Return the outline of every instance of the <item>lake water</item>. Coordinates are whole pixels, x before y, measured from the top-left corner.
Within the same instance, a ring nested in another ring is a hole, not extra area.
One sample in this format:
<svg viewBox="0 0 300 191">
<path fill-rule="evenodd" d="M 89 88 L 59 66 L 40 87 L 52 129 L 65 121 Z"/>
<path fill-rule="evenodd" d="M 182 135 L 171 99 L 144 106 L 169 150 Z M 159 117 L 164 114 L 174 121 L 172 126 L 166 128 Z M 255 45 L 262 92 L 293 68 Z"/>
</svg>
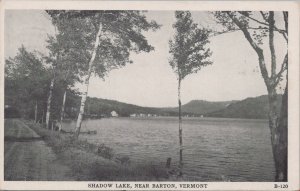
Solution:
<svg viewBox="0 0 300 191">
<path fill-rule="evenodd" d="M 184 147 L 183 154 L 183 173 L 190 181 L 220 181 L 224 180 L 237 181 L 273 181 L 275 172 L 272 153 L 269 128 L 266 120 L 230 119 L 208 118 L 183 118 L 183 143 Z M 97 135 L 80 135 L 80 138 L 85 139 L 93 143 L 104 144 L 112 148 L 116 154 L 123 156 L 129 156 L 131 163 L 144 164 L 148 163 L 156 165 L 164 166 L 168 157 L 172 157 L 172 166 L 178 165 L 179 155 L 178 120 L 176 117 L 163 118 L 107 118 L 95 120 L 84 120 L 82 126 L 82 131 L 91 130 L 97 130 Z M 75 121 L 65 123 L 64 128 L 69 130 L 75 128 Z"/>
</svg>

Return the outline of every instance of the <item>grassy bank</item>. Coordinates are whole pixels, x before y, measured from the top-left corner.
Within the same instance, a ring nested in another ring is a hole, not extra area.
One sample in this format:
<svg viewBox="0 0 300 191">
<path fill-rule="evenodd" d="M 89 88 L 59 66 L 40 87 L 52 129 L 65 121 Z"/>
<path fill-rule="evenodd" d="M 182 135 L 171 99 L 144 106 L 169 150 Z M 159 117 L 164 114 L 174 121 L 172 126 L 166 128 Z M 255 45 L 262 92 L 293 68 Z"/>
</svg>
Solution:
<svg viewBox="0 0 300 191">
<path fill-rule="evenodd" d="M 41 127 L 41 124 L 36 124 L 30 121 L 24 121 L 27 125 L 43 138 L 47 145 L 51 147 L 57 156 L 57 159 L 63 164 L 67 166 L 71 169 L 70 175 L 77 181 L 100 181 L 104 180 L 109 181 L 145 181 L 168 180 L 168 176 L 164 167 L 159 168 L 149 164 L 138 165 L 130 163 L 130 158 L 126 157 L 120 157 L 113 153 L 112 149 L 104 145 L 95 145 L 85 141 L 73 139 L 71 134 L 63 134 L 56 131 L 52 131 Z"/>
</svg>

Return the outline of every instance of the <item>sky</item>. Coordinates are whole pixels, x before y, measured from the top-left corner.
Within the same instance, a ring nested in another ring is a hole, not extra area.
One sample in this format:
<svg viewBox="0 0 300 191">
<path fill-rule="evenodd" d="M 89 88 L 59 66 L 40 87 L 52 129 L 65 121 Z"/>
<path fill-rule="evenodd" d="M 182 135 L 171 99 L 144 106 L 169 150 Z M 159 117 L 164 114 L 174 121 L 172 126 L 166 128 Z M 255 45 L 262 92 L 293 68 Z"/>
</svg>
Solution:
<svg viewBox="0 0 300 191">
<path fill-rule="evenodd" d="M 93 76 L 90 80 L 88 96 L 115 100 L 142 106 L 160 107 L 177 106 L 177 83 L 176 76 L 168 62 L 170 57 L 168 43 L 174 34 L 172 24 L 175 22 L 174 11 L 150 11 L 146 13 L 147 19 L 153 20 L 162 25 L 160 29 L 155 32 L 145 32 L 144 34 L 150 44 L 156 49 L 149 53 L 131 54 L 131 58 L 134 62 L 120 69 L 112 70 L 107 77 L 103 80 Z M 196 74 L 191 74 L 184 79 L 181 86 L 182 102 L 184 104 L 192 100 L 222 101 L 235 100 L 241 100 L 249 97 L 253 97 L 267 94 L 266 87 L 260 73 L 257 56 L 241 32 L 234 32 L 210 38 L 210 42 L 209 46 L 213 53 L 211 58 L 213 64 L 203 68 Z M 43 53 L 47 53 L 46 44 L 47 36 L 54 34 L 54 28 L 51 23 L 49 16 L 44 12 L 40 10 L 6 10 L 5 15 L 5 58 L 14 57 L 18 49 L 22 44 L 31 51 L 37 50 Z M 213 17 L 207 12 L 192 12 L 193 19 L 201 26 L 213 26 L 214 22 Z M 281 50 L 283 41 L 279 39 L 280 43 L 276 44 L 276 50 Z M 280 53 L 277 58 L 279 63 L 284 54 Z M 79 90 L 83 89 L 81 84 L 76 85 Z M 276 39 L 281 37 L 274 36 Z"/>
</svg>

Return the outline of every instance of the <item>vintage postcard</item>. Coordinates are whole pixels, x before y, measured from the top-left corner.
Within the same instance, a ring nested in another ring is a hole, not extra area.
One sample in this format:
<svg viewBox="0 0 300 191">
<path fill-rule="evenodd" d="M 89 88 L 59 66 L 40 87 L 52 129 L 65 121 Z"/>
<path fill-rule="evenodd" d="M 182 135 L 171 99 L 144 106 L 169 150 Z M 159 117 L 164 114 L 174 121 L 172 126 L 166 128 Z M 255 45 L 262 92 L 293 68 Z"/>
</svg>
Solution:
<svg viewBox="0 0 300 191">
<path fill-rule="evenodd" d="M 12 1 L 1 1 L 1 111 L 0 190 L 299 190 L 299 3 L 295 1 L 149 1 Z"/>
</svg>

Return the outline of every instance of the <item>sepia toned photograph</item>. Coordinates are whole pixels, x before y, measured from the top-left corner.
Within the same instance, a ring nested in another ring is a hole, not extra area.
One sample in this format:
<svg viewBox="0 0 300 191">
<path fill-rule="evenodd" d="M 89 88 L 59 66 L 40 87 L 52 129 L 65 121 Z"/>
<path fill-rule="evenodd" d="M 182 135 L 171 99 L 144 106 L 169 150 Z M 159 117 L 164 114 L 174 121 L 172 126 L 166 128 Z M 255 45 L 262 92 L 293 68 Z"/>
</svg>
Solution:
<svg viewBox="0 0 300 191">
<path fill-rule="evenodd" d="M 125 190 L 144 189 L 170 190 L 193 189 L 205 189 L 213 182 L 281 182 L 269 188 L 288 189 L 290 179 L 289 146 L 289 129 L 292 123 L 289 116 L 290 94 L 298 88 L 288 89 L 290 81 L 290 65 L 297 64 L 290 61 L 289 30 L 294 23 L 290 22 L 290 12 L 286 10 L 263 9 L 251 11 L 238 9 L 234 10 L 214 10 L 176 9 L 172 10 L 132 9 L 106 9 L 99 7 L 92 9 L 65 9 L 5 9 L 3 13 L 4 39 L 3 128 L 4 154 L 3 158 L 4 182 L 25 181 L 71 181 L 92 182 L 86 184 L 86 189 L 108 189 L 112 188 Z"/>
</svg>

